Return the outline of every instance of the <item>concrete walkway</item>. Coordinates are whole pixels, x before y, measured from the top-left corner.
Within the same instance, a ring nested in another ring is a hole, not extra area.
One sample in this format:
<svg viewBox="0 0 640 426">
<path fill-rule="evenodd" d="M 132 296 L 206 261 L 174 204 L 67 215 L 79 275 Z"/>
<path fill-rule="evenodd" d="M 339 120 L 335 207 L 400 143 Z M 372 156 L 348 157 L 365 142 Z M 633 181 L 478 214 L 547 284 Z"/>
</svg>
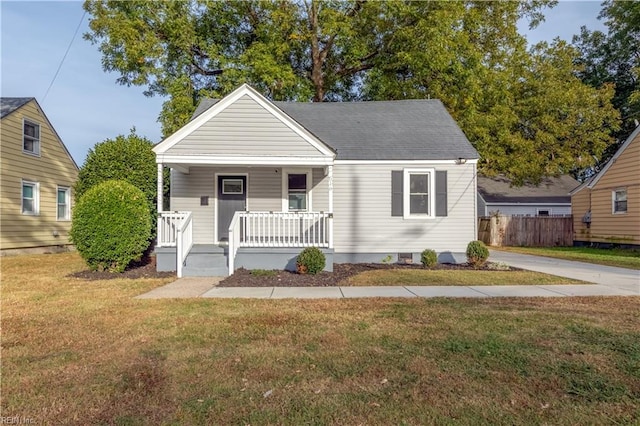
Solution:
<svg viewBox="0 0 640 426">
<path fill-rule="evenodd" d="M 440 297 L 478 298 L 497 297 L 562 297 L 585 296 L 640 296 L 640 271 L 543 257 L 496 251 L 491 251 L 490 261 L 503 262 L 511 266 L 594 283 L 581 285 L 495 286 L 391 286 L 347 287 L 215 287 L 223 279 L 219 277 L 194 277 L 184 278 L 136 297 L 140 299 L 173 298 L 186 298 L 201 297 L 205 298 L 302 299 L 392 297 L 408 298 L 421 297 L 425 298 Z"/>
</svg>

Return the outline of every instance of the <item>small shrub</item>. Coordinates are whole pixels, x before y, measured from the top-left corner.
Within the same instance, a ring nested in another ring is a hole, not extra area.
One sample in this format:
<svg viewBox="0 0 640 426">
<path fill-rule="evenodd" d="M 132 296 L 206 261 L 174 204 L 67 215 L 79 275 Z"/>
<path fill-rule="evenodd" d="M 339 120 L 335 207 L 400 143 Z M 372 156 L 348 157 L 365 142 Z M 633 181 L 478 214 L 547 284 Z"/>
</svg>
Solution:
<svg viewBox="0 0 640 426">
<path fill-rule="evenodd" d="M 425 249 L 421 254 L 421 261 L 422 265 L 426 268 L 432 268 L 436 266 L 438 262 L 437 259 L 437 255 L 435 251 L 431 249 Z"/>
<path fill-rule="evenodd" d="M 511 268 L 507 263 L 501 262 L 490 262 L 487 264 L 487 268 L 492 270 L 501 271 L 507 271 L 511 270 Z"/>
<path fill-rule="evenodd" d="M 482 241 L 476 240 L 470 242 L 467 247 L 466 254 L 468 263 L 473 266 L 477 268 L 482 267 L 485 263 L 489 256 L 489 251 L 485 244 Z"/>
<path fill-rule="evenodd" d="M 324 253 L 318 247 L 307 247 L 298 255 L 296 264 L 298 273 L 303 274 L 308 273 L 314 275 L 324 269 L 326 262 Z"/>
<path fill-rule="evenodd" d="M 148 203 L 143 192 L 128 182 L 117 180 L 110 180 L 98 184 L 89 189 L 78 201 L 74 209 L 70 236 L 78 251 L 91 270 L 118 272 L 123 272 L 132 261 L 139 260 L 148 247 L 151 233 L 151 222 Z"/>
</svg>

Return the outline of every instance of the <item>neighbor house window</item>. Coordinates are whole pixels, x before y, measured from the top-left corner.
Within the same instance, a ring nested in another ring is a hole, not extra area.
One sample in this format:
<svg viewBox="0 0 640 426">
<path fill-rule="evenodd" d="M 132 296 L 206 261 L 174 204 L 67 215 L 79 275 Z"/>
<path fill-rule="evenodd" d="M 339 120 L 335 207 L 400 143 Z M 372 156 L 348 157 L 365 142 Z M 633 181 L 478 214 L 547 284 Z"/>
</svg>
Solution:
<svg viewBox="0 0 640 426">
<path fill-rule="evenodd" d="M 627 213 L 627 191 L 628 190 L 624 189 L 613 190 L 612 195 L 613 213 Z"/>
<path fill-rule="evenodd" d="M 537 216 L 547 216 L 547 217 L 551 215 L 551 209 L 538 209 L 537 212 Z"/>
<path fill-rule="evenodd" d="M 39 186 L 37 182 L 22 181 L 22 195 L 21 210 L 22 214 L 29 215 L 37 215 L 39 206 Z"/>
<path fill-rule="evenodd" d="M 40 155 L 40 128 L 39 124 L 30 121 L 25 119 L 23 122 L 23 152 L 36 155 Z"/>
<path fill-rule="evenodd" d="M 303 211 L 307 210 L 308 198 L 307 192 L 308 184 L 307 179 L 308 177 L 306 173 L 290 173 L 287 175 L 288 191 L 288 211 Z"/>
<path fill-rule="evenodd" d="M 422 218 L 434 216 L 434 199 L 435 195 L 434 182 L 434 171 L 430 169 L 415 170 L 407 169 L 404 172 L 404 192 L 404 207 L 403 209 L 405 218 Z"/>
<path fill-rule="evenodd" d="M 64 187 L 58 187 L 57 192 L 57 220 L 70 220 L 70 188 Z"/>
</svg>

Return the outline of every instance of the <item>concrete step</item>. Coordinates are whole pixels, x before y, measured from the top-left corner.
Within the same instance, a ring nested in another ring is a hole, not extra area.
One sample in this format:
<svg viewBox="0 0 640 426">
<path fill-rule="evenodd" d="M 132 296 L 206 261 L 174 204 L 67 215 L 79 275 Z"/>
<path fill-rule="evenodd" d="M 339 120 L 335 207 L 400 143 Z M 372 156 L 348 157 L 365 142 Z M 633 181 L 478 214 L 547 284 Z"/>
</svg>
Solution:
<svg viewBox="0 0 640 426">
<path fill-rule="evenodd" d="M 226 267 L 228 264 L 227 257 L 222 254 L 198 253 L 190 252 L 186 259 L 186 265 L 192 267 Z"/>
<path fill-rule="evenodd" d="M 226 266 L 222 267 L 195 267 L 186 265 L 183 269 L 183 277 L 224 277 L 228 276 L 228 269 Z"/>
</svg>

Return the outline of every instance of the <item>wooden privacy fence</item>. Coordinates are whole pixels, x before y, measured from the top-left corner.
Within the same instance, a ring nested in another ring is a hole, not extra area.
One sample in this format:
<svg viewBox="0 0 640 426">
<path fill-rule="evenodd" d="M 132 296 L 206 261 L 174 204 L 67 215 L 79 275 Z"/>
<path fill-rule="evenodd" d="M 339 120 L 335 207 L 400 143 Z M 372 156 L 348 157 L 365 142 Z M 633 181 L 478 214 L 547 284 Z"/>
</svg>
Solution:
<svg viewBox="0 0 640 426">
<path fill-rule="evenodd" d="M 571 216 L 530 217 L 526 216 L 498 216 L 480 217 L 478 227 L 478 239 L 490 246 L 528 246 L 532 247 L 557 246 L 573 246 L 573 220 Z"/>
</svg>

